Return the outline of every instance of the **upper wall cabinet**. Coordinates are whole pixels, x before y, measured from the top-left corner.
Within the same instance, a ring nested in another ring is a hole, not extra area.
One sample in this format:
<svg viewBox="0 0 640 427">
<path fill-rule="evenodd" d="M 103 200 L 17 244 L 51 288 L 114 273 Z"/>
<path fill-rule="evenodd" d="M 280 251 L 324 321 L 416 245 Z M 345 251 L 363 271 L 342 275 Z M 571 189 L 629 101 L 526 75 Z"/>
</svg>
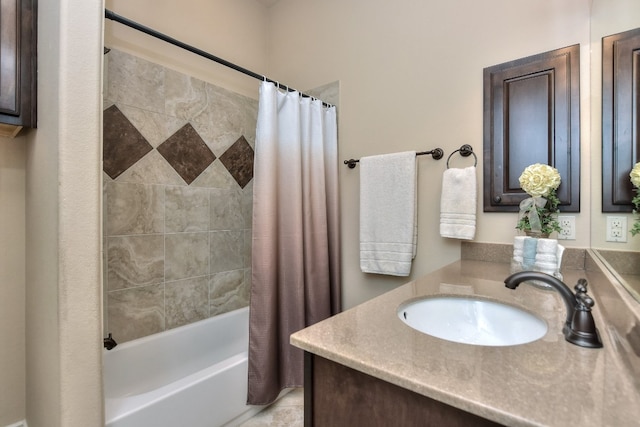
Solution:
<svg viewBox="0 0 640 427">
<path fill-rule="evenodd" d="M 640 107 L 640 28 L 603 38 L 602 49 L 602 141 L 603 147 L 602 212 L 631 212 L 633 194 L 629 174 L 635 163 L 640 160 L 640 143 L 638 123 Z"/>
<path fill-rule="evenodd" d="M 520 202 L 529 196 L 520 188 L 519 177 L 526 167 L 536 162 L 551 165 L 559 171 L 562 182 L 557 191 L 563 212 L 580 212 L 579 189 L 580 176 L 579 73 L 579 44 L 567 47 L 490 67 L 484 69 L 484 208 L 485 212 L 518 211 Z"/>
<path fill-rule="evenodd" d="M 0 0 L 0 125 L 0 135 L 11 136 L 22 127 L 36 127 L 37 59 L 36 50 L 37 42 L 36 33 L 37 27 L 36 0 Z"/>
</svg>

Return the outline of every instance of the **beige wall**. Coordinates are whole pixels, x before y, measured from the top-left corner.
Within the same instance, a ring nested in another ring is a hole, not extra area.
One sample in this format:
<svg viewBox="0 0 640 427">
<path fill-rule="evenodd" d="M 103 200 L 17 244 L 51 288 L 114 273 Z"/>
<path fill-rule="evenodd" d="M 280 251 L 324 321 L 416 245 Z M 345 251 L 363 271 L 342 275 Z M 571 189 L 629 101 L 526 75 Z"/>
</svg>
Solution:
<svg viewBox="0 0 640 427">
<path fill-rule="evenodd" d="M 582 45 L 582 84 L 583 150 L 582 154 L 583 186 L 588 186 L 589 169 L 588 130 L 589 0 L 514 2 L 510 0 L 490 0 L 481 2 L 468 0 L 430 2 L 407 0 L 392 2 L 382 0 L 352 1 L 332 0 L 316 1 L 282 0 L 271 9 L 269 31 L 269 69 L 273 77 L 301 88 L 312 87 L 331 81 L 340 80 L 340 159 L 405 150 L 426 150 L 440 145 L 447 155 L 465 143 L 471 144 L 479 157 L 478 168 L 479 188 L 482 188 L 482 143 L 483 121 L 482 72 L 484 67 L 578 43 Z M 419 223 L 418 254 L 414 264 L 412 277 L 417 277 L 459 257 L 459 242 L 438 237 L 439 203 L 442 173 L 446 162 L 420 158 L 419 163 Z M 358 265 L 358 170 L 344 167 L 341 172 L 343 262 L 345 304 L 350 306 L 407 281 L 362 274 Z M 477 241 L 511 243 L 515 234 L 516 214 L 482 213 L 481 192 L 478 203 Z M 588 218 L 589 192 L 582 191 L 582 213 L 577 216 L 578 240 L 567 242 L 567 246 L 588 246 L 589 222 Z M 465 166 L 471 163 L 452 157 L 452 166 Z"/>
<path fill-rule="evenodd" d="M 100 298 L 100 174 L 97 166 L 100 162 L 101 99 L 100 94 L 102 29 L 102 0 L 46 0 L 39 2 L 38 67 L 38 129 L 27 134 L 26 206 L 26 418 L 30 427 L 102 426 Z"/>
<path fill-rule="evenodd" d="M 26 143 L 24 135 L 12 139 L 0 138 L 0 426 L 9 425 L 25 418 L 25 408 L 25 191 Z"/>
</svg>

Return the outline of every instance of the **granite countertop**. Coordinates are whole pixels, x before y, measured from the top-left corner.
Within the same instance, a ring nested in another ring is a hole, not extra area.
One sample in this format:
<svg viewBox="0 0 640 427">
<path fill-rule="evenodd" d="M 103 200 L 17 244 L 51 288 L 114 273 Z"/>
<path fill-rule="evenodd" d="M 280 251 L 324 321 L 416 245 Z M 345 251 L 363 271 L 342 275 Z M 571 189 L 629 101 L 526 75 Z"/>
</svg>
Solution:
<svg viewBox="0 0 640 427">
<path fill-rule="evenodd" d="M 594 316 L 604 345 L 602 349 L 583 348 L 566 342 L 561 331 L 566 315 L 565 305 L 556 291 L 523 284 L 513 291 L 506 288 L 503 281 L 509 274 L 509 264 L 464 260 L 452 264 L 292 335 L 291 344 L 322 357 L 477 415 L 510 426 L 636 426 L 640 417 L 640 386 L 637 348 L 631 348 L 619 328 L 629 329 L 629 318 L 608 320 L 607 316 L 621 312 L 615 294 L 606 289 L 595 293 L 603 277 L 584 270 L 571 270 L 564 272 L 564 280 L 572 289 L 578 278 L 587 277 L 590 282 L 590 292 L 596 301 Z M 398 318 L 397 309 L 404 301 L 437 294 L 458 295 L 477 295 L 518 306 L 537 314 L 548 322 L 548 333 L 539 340 L 518 346 L 494 347 L 468 345 L 446 341 L 418 332 L 407 326 Z M 599 296 L 610 308 L 601 310 Z M 637 335 L 638 324 L 635 317 L 633 326 Z"/>
</svg>

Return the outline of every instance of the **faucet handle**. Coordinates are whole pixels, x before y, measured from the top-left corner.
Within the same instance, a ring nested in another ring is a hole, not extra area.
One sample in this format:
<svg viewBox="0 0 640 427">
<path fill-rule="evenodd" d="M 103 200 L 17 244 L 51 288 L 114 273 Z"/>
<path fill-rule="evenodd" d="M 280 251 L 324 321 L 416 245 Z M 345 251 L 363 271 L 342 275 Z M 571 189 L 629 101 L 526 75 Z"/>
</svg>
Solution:
<svg viewBox="0 0 640 427">
<path fill-rule="evenodd" d="M 595 302 L 588 294 L 580 292 L 576 294 L 576 301 L 578 304 L 578 309 L 589 310 L 595 305 Z"/>
<path fill-rule="evenodd" d="M 587 280 L 583 278 L 580 278 L 574 288 L 576 292 L 575 296 L 577 305 L 576 309 L 589 310 L 595 305 L 594 300 L 587 293 Z"/>
<path fill-rule="evenodd" d="M 574 288 L 577 293 L 587 293 L 587 287 L 588 283 L 586 279 L 584 278 L 580 278 Z"/>
</svg>

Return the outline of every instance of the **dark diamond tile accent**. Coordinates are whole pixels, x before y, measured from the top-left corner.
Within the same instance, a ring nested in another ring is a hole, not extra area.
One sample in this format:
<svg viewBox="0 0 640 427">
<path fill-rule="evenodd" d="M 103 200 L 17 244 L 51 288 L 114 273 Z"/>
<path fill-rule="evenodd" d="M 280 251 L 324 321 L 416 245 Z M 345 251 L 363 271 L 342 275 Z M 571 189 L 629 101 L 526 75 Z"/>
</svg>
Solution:
<svg viewBox="0 0 640 427">
<path fill-rule="evenodd" d="M 191 125 L 188 123 L 179 130 L 160 145 L 157 150 L 177 172 L 188 185 L 192 182 L 216 159 L 216 157 Z"/>
<path fill-rule="evenodd" d="M 253 177 L 254 155 L 254 151 L 244 137 L 242 135 L 225 153 L 220 156 L 220 160 L 242 189 L 250 182 Z"/>
<path fill-rule="evenodd" d="M 114 104 L 103 112 L 103 169 L 113 180 L 133 165 L 154 148 Z"/>
</svg>

